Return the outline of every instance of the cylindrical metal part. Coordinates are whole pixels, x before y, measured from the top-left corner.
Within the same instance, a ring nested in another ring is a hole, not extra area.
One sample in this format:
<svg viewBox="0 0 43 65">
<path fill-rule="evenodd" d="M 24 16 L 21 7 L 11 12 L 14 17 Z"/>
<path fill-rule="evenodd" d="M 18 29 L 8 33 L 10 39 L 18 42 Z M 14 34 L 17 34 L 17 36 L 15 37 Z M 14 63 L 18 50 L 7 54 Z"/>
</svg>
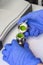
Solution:
<svg viewBox="0 0 43 65">
<path fill-rule="evenodd" d="M 26 39 L 20 39 L 22 40 L 17 39 L 18 42 L 20 46 L 24 46 L 24 41 L 25 43 Z"/>
<path fill-rule="evenodd" d="M 24 34 L 20 33 L 18 33 L 16 37 L 17 41 L 18 41 L 19 45 L 24 46 L 24 43 L 26 40 L 24 36 Z"/>
</svg>

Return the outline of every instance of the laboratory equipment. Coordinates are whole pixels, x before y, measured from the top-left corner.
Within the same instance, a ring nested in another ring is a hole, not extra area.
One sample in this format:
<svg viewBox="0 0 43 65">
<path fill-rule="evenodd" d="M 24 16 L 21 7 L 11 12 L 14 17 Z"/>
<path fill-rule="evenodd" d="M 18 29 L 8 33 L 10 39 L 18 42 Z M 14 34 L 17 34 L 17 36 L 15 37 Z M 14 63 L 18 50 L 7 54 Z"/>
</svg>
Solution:
<svg viewBox="0 0 43 65">
<path fill-rule="evenodd" d="M 24 43 L 26 40 L 24 33 L 27 31 L 28 27 L 26 23 L 27 22 L 23 23 L 22 23 L 18 26 L 19 32 L 16 36 L 17 42 L 18 40 L 19 45 L 24 46 Z"/>
<path fill-rule="evenodd" d="M 32 7 L 30 3 L 27 2 L 22 0 L 21 2 L 20 0 L 16 1 L 12 0 L 12 2 L 9 2 L 9 5 L 4 3 L 3 6 L 1 3 L 0 10 L 0 46 L 1 44 L 0 50 L 2 46 L 3 48 L 2 44 L 3 46 L 3 41 L 4 41 L 7 35 L 13 27 L 15 27 L 19 18 L 24 15 L 30 12 L 31 10 L 32 12 Z M 2 1 L 1 2 L 2 4 Z M 29 11 L 28 12 L 28 10 L 29 10 Z"/>
</svg>

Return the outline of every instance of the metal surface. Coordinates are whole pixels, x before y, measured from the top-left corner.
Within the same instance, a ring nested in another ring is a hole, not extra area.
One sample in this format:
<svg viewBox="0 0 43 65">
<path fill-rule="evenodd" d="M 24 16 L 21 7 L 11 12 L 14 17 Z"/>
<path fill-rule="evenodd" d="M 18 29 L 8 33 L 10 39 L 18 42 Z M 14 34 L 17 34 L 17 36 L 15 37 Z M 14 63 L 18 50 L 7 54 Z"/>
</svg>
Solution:
<svg viewBox="0 0 43 65">
<path fill-rule="evenodd" d="M 28 9 L 30 11 L 31 4 L 28 3 L 23 1 L 24 3 L 20 8 L 20 3 L 17 4 L 19 4 L 18 9 L 19 10 L 15 9 L 14 11 L 10 11 L 10 10 L 7 11 L 4 9 L 5 10 L 1 9 L 0 12 L 0 21 L 3 21 L 1 22 L 0 22 L 1 26 L 0 24 L 0 40 L 3 41 L 6 36 L 11 29 L 15 26 L 19 18 L 23 15 L 24 15 L 24 14 L 27 10 Z M 18 12 L 18 16 L 17 14 Z M 17 5 L 16 6 L 17 8 Z M 17 10 L 17 11 L 16 12 L 16 10 Z M 9 12 L 8 13 L 8 11 L 9 11 Z M 15 13 L 14 14 L 14 12 L 15 12 Z M 5 13 L 6 13 L 6 14 L 5 15 Z"/>
<path fill-rule="evenodd" d="M 25 1 L 20 1 L 20 0 L 16 1 L 13 0 L 13 2 L 11 4 L 9 4 L 9 8 L 8 5 L 6 4 L 6 6 L 3 4 L 3 6 L 1 5 L 1 7 L 0 7 L 0 20 L 1 22 L 0 22 L 0 41 L 2 41 L 2 44 L 3 44 L 3 41 L 4 41 L 7 35 L 12 30 L 12 28 L 16 26 L 17 23 L 19 18 L 22 16 L 30 12 L 30 11 L 32 11 L 32 7 L 31 7 L 31 4 Z M 1 48 L 3 47 L 0 45 Z M 21 4 L 24 4 L 21 6 Z M 22 3 L 20 4 L 20 3 Z M 10 5 L 12 5 L 10 6 Z M 1 1 L 2 2 L 2 1 Z M 11 7 L 12 7 L 12 8 Z M 13 7 L 14 7 L 14 8 Z M 13 9 L 12 9 L 13 8 Z M 17 14 L 18 13 L 18 14 Z"/>
</svg>

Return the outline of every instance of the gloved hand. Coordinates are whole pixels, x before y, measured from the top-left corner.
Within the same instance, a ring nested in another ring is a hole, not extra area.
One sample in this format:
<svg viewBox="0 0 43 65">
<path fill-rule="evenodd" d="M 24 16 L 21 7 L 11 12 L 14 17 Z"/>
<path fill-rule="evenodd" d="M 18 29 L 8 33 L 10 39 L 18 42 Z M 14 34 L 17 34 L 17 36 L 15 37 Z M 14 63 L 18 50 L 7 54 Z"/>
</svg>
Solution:
<svg viewBox="0 0 43 65">
<path fill-rule="evenodd" d="M 2 53 L 3 53 L 3 59 L 8 63 L 11 65 L 36 65 L 40 63 L 41 63 L 40 59 L 36 58 L 33 54 L 28 47 L 28 43 L 27 45 L 26 41 L 24 47 L 21 47 L 16 40 L 12 40 L 11 44 L 5 46 L 5 48 Z"/>
<path fill-rule="evenodd" d="M 43 10 L 38 10 L 40 11 L 30 12 L 30 13 L 26 15 L 21 18 L 20 19 L 17 24 L 19 25 L 27 20 L 27 22 L 26 22 L 29 27 L 30 28 L 26 31 L 25 35 L 26 37 L 31 36 L 38 36 L 38 35 L 43 33 Z"/>
</svg>

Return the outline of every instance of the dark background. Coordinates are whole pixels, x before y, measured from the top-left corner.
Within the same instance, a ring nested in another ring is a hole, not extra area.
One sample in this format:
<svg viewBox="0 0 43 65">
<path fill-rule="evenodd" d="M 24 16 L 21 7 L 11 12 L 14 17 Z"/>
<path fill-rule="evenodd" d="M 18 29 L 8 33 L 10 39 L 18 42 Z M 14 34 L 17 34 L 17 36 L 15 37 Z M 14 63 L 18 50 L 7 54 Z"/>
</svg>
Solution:
<svg viewBox="0 0 43 65">
<path fill-rule="evenodd" d="M 38 0 L 25 0 L 28 1 L 31 3 L 38 4 Z"/>
<path fill-rule="evenodd" d="M 38 0 L 25 0 L 31 3 L 38 4 Z M 43 4 L 43 0 L 42 1 L 42 6 Z"/>
</svg>

